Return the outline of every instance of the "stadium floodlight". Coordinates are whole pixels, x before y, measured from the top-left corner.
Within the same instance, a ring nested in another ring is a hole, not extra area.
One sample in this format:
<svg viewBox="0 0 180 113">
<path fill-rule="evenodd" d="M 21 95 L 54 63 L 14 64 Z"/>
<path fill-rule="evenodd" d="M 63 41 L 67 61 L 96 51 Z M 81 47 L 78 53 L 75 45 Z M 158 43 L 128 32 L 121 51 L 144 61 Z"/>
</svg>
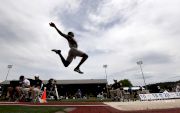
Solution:
<svg viewBox="0 0 180 113">
<path fill-rule="evenodd" d="M 108 86 L 107 74 L 106 70 L 108 66 L 107 64 L 104 64 L 103 67 L 105 70 L 106 83 L 107 96 L 108 97 L 109 97 L 109 93 Z"/>
<path fill-rule="evenodd" d="M 106 70 L 108 65 L 106 64 L 104 64 L 103 67 L 105 69 L 105 73 L 106 81 L 108 82 L 107 78 L 107 74 Z"/>
<path fill-rule="evenodd" d="M 144 75 L 143 70 L 141 65 L 143 64 L 143 61 L 138 61 L 137 64 L 138 65 L 140 66 L 141 71 L 144 83 L 145 87 L 146 91 L 147 89 L 147 88 Z"/>
<path fill-rule="evenodd" d="M 13 65 L 9 65 L 7 66 L 8 70 L 5 81 L 6 81 L 9 74 L 10 70 L 11 69 Z"/>
</svg>

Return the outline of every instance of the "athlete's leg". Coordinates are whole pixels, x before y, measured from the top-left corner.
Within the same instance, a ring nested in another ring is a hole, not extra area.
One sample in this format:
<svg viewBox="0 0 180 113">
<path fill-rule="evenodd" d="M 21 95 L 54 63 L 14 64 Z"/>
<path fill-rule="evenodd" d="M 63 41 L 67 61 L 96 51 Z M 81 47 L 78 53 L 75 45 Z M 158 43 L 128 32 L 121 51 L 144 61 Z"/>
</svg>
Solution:
<svg viewBox="0 0 180 113">
<path fill-rule="evenodd" d="M 84 73 L 79 70 L 81 69 L 79 69 L 82 64 L 87 60 L 88 56 L 87 54 L 83 54 L 81 57 L 83 58 L 81 60 L 75 69 L 73 70 L 78 72 L 82 74 Z"/>
<path fill-rule="evenodd" d="M 53 49 L 52 51 L 59 55 L 64 66 L 67 67 L 68 67 L 68 66 L 71 62 L 65 60 L 61 53 L 61 50 L 57 50 Z"/>
<path fill-rule="evenodd" d="M 61 53 L 59 55 L 61 59 L 64 66 L 67 67 L 69 66 L 70 62 L 65 60 Z"/>
</svg>

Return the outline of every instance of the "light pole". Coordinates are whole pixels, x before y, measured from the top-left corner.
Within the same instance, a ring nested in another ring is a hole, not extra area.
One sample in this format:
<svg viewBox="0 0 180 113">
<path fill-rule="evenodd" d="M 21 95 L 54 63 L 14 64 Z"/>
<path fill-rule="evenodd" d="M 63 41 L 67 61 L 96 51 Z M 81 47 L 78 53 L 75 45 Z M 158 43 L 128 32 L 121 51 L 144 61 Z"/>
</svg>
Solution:
<svg viewBox="0 0 180 113">
<path fill-rule="evenodd" d="M 105 73 L 106 81 L 108 82 L 107 78 L 107 74 L 106 70 L 107 68 L 107 64 L 104 64 L 103 67 L 105 69 Z"/>
<path fill-rule="evenodd" d="M 108 65 L 106 64 L 104 64 L 103 67 L 105 70 L 106 81 L 106 85 L 107 97 L 109 97 L 108 85 L 107 74 L 106 70 Z"/>
<path fill-rule="evenodd" d="M 145 87 L 146 91 L 147 89 L 147 88 L 144 75 L 142 68 L 141 64 L 142 66 L 143 62 L 142 61 L 138 61 L 137 64 L 138 66 L 139 64 L 141 71 L 142 75 Z"/>
<path fill-rule="evenodd" d="M 6 81 L 9 74 L 9 72 L 13 65 L 8 65 L 7 68 L 8 66 L 8 70 L 5 81 Z"/>
</svg>

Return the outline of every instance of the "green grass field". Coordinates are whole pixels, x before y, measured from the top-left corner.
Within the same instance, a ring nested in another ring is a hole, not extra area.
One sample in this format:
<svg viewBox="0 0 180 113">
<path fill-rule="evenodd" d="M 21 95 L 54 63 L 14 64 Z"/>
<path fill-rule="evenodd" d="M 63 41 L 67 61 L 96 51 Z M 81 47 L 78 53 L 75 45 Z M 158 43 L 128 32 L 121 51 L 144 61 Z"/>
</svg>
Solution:
<svg viewBox="0 0 180 113">
<path fill-rule="evenodd" d="M 0 113 L 54 113 L 58 111 L 63 111 L 63 112 L 67 113 L 64 111 L 65 107 L 41 107 L 37 106 L 33 107 L 25 106 L 0 106 Z"/>
</svg>

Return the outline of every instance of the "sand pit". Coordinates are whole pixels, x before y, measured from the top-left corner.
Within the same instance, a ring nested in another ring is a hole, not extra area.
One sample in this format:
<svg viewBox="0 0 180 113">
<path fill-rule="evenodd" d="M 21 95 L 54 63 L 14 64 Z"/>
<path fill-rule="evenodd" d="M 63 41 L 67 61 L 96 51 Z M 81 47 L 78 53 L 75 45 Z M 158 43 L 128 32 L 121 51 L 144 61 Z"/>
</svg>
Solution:
<svg viewBox="0 0 180 113">
<path fill-rule="evenodd" d="M 139 110 L 143 110 L 158 109 L 165 109 L 176 108 L 180 108 L 180 99 L 173 99 L 171 100 L 165 100 L 149 101 L 142 101 L 126 102 L 105 102 L 105 104 L 115 108 L 119 110 L 128 111 Z"/>
</svg>

